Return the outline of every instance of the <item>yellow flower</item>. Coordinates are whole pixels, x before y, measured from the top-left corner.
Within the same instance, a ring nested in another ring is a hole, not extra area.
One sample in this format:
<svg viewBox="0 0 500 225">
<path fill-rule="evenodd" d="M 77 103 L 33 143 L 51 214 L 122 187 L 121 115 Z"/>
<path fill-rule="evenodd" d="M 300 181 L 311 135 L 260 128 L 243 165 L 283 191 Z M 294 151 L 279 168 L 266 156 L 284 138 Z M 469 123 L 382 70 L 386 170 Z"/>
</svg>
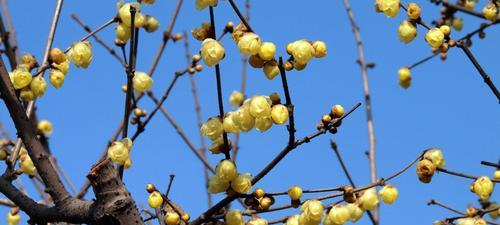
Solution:
<svg viewBox="0 0 500 225">
<path fill-rule="evenodd" d="M 133 79 L 133 87 L 136 91 L 140 92 L 144 92 L 148 91 L 152 88 L 153 84 L 153 79 L 147 74 L 143 72 L 135 72 Z"/>
<path fill-rule="evenodd" d="M 494 173 L 493 178 L 499 180 L 500 180 L 500 169 L 497 169 Z"/>
<path fill-rule="evenodd" d="M 218 176 L 219 180 L 223 182 L 227 182 L 231 181 L 237 177 L 238 175 L 238 173 L 235 165 L 233 161 L 229 160 L 222 160 L 222 161 L 218 163 L 215 169 L 216 171 L 215 175 Z"/>
<path fill-rule="evenodd" d="M 399 81 L 399 85 L 405 89 L 406 89 L 411 85 L 411 81 L 412 79 L 411 74 L 409 68 L 405 67 L 402 68 L 398 70 Z"/>
<path fill-rule="evenodd" d="M 212 6 L 216 6 L 218 4 L 218 0 L 196 0 L 195 5 L 197 10 L 201 10 L 207 7 Z"/>
<path fill-rule="evenodd" d="M 357 221 L 363 216 L 364 212 L 358 205 L 354 203 L 350 203 L 345 206 L 348 210 L 350 214 L 350 219 L 352 222 L 356 222 Z"/>
<path fill-rule="evenodd" d="M 231 106 L 237 106 L 241 104 L 244 99 L 244 97 L 242 93 L 238 91 L 233 91 L 230 96 L 229 101 Z"/>
<path fill-rule="evenodd" d="M 40 120 L 37 125 L 37 129 L 46 136 L 52 134 L 53 130 L 53 128 L 51 122 L 47 120 Z"/>
<path fill-rule="evenodd" d="M 454 18 L 452 22 L 452 25 L 454 29 L 458 31 L 462 30 L 463 26 L 463 19 L 461 18 Z"/>
<path fill-rule="evenodd" d="M 258 54 L 261 48 L 262 42 L 261 44 L 260 37 L 256 34 L 251 32 L 247 32 L 239 39 L 238 44 L 239 51 L 244 54 L 249 55 L 254 55 Z"/>
<path fill-rule="evenodd" d="M 331 116 L 332 114 L 334 118 L 339 118 L 343 116 L 345 111 L 343 106 L 336 104 L 338 105 L 334 105 L 331 110 Z"/>
<path fill-rule="evenodd" d="M 444 37 L 444 33 L 438 28 L 433 28 L 429 30 L 425 37 L 425 39 L 430 46 L 435 47 L 440 47 L 443 43 Z"/>
<path fill-rule="evenodd" d="M 304 40 L 298 40 L 287 46 L 287 50 L 290 49 L 290 51 L 295 61 L 296 62 L 301 65 L 305 65 L 312 59 L 315 54 L 315 50 L 314 48 L 308 41 Z"/>
<path fill-rule="evenodd" d="M 277 124 L 283 124 L 288 120 L 289 114 L 287 107 L 281 104 L 276 104 L 278 105 L 274 105 L 271 110 L 271 117 L 274 123 Z"/>
<path fill-rule="evenodd" d="M 30 88 L 34 95 L 39 96 L 43 96 L 46 91 L 47 87 L 47 86 L 46 82 L 42 76 L 38 76 L 34 78 L 33 78 L 30 84 Z"/>
<path fill-rule="evenodd" d="M 26 68 L 22 67 L 19 67 L 10 73 L 11 77 L 10 77 L 12 82 L 15 89 L 21 89 L 29 85 L 31 85 L 30 84 L 32 80 L 32 76 L 31 74 Z"/>
<path fill-rule="evenodd" d="M 131 16 L 130 9 L 132 5 L 136 10 L 136 12 L 134 20 L 134 25 L 136 24 L 137 16 L 140 12 L 141 11 L 141 7 L 140 3 L 136 2 L 130 2 L 132 3 L 127 3 L 120 7 L 119 12 L 119 18 L 120 18 L 122 23 L 127 27 L 130 27 L 131 25 Z"/>
<path fill-rule="evenodd" d="M 421 13 L 421 9 L 419 5 L 415 3 L 409 3 L 407 11 L 408 17 L 413 20 L 417 20 L 420 17 Z"/>
<path fill-rule="evenodd" d="M 124 165 L 124 164 L 129 157 L 130 149 L 126 144 L 121 141 L 115 141 L 109 146 L 107 151 L 107 155 L 111 160 L 112 162 L 117 164 L 120 165 Z"/>
<path fill-rule="evenodd" d="M 249 57 L 248 61 L 250 65 L 254 68 L 262 68 L 266 62 L 257 55 L 253 55 Z"/>
<path fill-rule="evenodd" d="M 286 223 L 283 225 L 299 225 L 299 215 L 295 214 L 297 215 L 293 215 L 287 218 Z"/>
<path fill-rule="evenodd" d="M 315 51 L 314 52 L 314 57 L 319 58 L 325 57 L 327 54 L 327 48 L 325 42 L 321 41 L 314 41 L 312 44 L 313 47 Z"/>
<path fill-rule="evenodd" d="M 221 136 L 212 142 L 212 144 L 207 148 L 214 154 L 219 154 L 225 152 L 226 150 L 223 137 Z M 228 141 L 229 146 L 231 146 L 231 143 L 229 138 Z"/>
<path fill-rule="evenodd" d="M 60 88 L 63 84 L 65 79 L 65 76 L 60 70 L 54 69 L 50 71 L 49 76 L 50 84 L 51 82 L 52 86 L 56 88 L 56 89 Z"/>
<path fill-rule="evenodd" d="M 346 223 L 350 218 L 350 214 L 349 210 L 345 207 L 340 205 L 335 205 L 330 211 L 328 214 L 328 216 L 333 223 L 336 224 L 340 225 Z"/>
<path fill-rule="evenodd" d="M 498 19 L 498 16 L 499 14 L 497 6 L 493 2 L 489 2 L 483 9 L 482 11 L 485 18 L 491 21 L 494 21 Z"/>
<path fill-rule="evenodd" d="M 49 60 L 54 63 L 59 64 L 64 62 L 68 59 L 67 58 L 63 51 L 58 48 L 54 48 L 50 50 L 49 55 Z"/>
<path fill-rule="evenodd" d="M 379 194 L 383 202 L 387 204 L 392 204 L 398 197 L 398 193 L 399 195 L 398 189 L 393 186 L 389 184 L 386 184 L 379 192 Z"/>
<path fill-rule="evenodd" d="M 37 98 L 36 97 L 32 90 L 28 87 L 21 89 L 20 93 L 20 97 L 26 102 L 33 101 Z"/>
<path fill-rule="evenodd" d="M 231 181 L 231 188 L 238 193 L 243 194 L 245 194 L 249 192 L 252 187 L 251 179 L 251 175 L 249 173 L 245 173 L 243 174 L 239 174 L 236 178 Z"/>
<path fill-rule="evenodd" d="M 260 49 L 258 53 L 258 56 L 262 59 L 266 61 L 271 60 L 273 59 L 276 51 L 276 46 L 271 42 L 263 42 L 260 47 Z"/>
<path fill-rule="evenodd" d="M 247 132 L 251 130 L 255 125 L 255 119 L 250 113 L 250 108 L 249 104 L 244 104 L 240 107 L 239 107 L 233 115 L 233 121 L 238 127 L 241 131 Z"/>
<path fill-rule="evenodd" d="M 302 205 L 301 210 L 302 212 L 300 217 L 302 217 L 303 218 L 299 218 L 299 224 L 304 224 L 300 222 L 302 221 L 301 220 L 307 224 L 316 224 L 320 222 L 323 214 L 323 205 L 321 201 L 313 199 L 314 200 L 308 200 Z"/>
<path fill-rule="evenodd" d="M 217 41 L 213 39 L 209 38 L 207 38 L 202 42 L 201 53 L 202 58 L 204 62 L 207 66 L 212 67 L 219 63 L 225 55 L 225 50 L 223 46 Z"/>
<path fill-rule="evenodd" d="M 489 211 L 491 211 L 490 213 L 488 215 L 493 219 L 498 219 L 500 216 L 500 205 L 496 204 L 496 202 L 490 202 L 490 205 L 484 210 Z M 492 209 L 498 209 L 496 210 L 495 210 Z M 494 211 L 492 211 L 491 210 L 493 210 Z"/>
<path fill-rule="evenodd" d="M 273 124 L 273 119 L 272 121 L 271 117 L 257 117 L 255 121 L 255 126 L 258 131 L 262 132 L 266 131 L 271 128 Z"/>
<path fill-rule="evenodd" d="M 118 23 L 115 29 L 115 32 L 118 39 L 124 42 L 125 42 L 129 39 L 131 35 L 131 31 L 129 27 L 126 26 L 122 23 Z"/>
<path fill-rule="evenodd" d="M 235 112 L 228 112 L 224 118 L 223 123 L 223 128 L 226 133 L 231 133 L 238 134 L 240 131 L 238 127 L 234 122 L 233 119 L 233 115 L 234 117 Z"/>
<path fill-rule="evenodd" d="M 68 53 L 73 61 L 74 65 L 78 67 L 87 68 L 90 63 L 92 59 L 91 44 L 90 42 L 78 42 L 74 44 L 73 45 L 69 53 Z"/>
<path fill-rule="evenodd" d="M 224 192 L 229 188 L 230 184 L 229 182 L 226 182 L 219 180 L 218 176 L 213 175 L 215 176 L 210 177 L 208 184 L 208 192 L 214 194 Z"/>
<path fill-rule="evenodd" d="M 441 32 L 446 36 L 449 36 L 451 32 L 451 28 L 447 25 L 443 25 L 438 28 L 442 31 Z"/>
<path fill-rule="evenodd" d="M 381 11 L 388 17 L 392 18 L 396 16 L 398 16 L 397 15 L 399 11 L 399 5 L 400 1 L 398 0 L 380 0 L 380 4 L 379 6 Z"/>
<path fill-rule="evenodd" d="M 69 70 L 70 60 L 67 56 L 65 61 L 59 64 L 53 63 L 52 64 L 53 67 L 58 70 L 64 74 L 67 74 Z"/>
<path fill-rule="evenodd" d="M 146 25 L 146 16 L 144 14 L 140 13 L 136 13 L 134 20 L 134 24 L 135 28 L 137 28 L 142 27 Z"/>
<path fill-rule="evenodd" d="M 36 167 L 34 165 L 32 160 L 28 154 L 22 154 L 19 159 L 20 161 L 20 168 L 23 173 L 33 176 L 37 171 Z"/>
<path fill-rule="evenodd" d="M 293 200 L 298 200 L 302 197 L 303 193 L 303 191 L 301 187 L 296 185 L 294 186 L 293 186 L 289 189 L 288 190 L 288 194 L 292 201 Z"/>
<path fill-rule="evenodd" d="M 375 209 L 379 202 L 376 192 L 377 191 L 373 188 L 372 188 L 363 192 L 359 199 L 358 198 L 360 208 L 364 210 L 371 210 Z"/>
<path fill-rule="evenodd" d="M 256 118 L 265 117 L 269 117 L 271 114 L 271 104 L 267 97 L 265 96 L 255 96 L 250 99 L 250 105 L 249 112 L 252 116 Z"/>
<path fill-rule="evenodd" d="M 30 69 L 34 67 L 36 63 L 36 58 L 32 55 L 29 53 L 24 53 L 24 54 L 20 59 L 20 60 L 19 64 L 24 66 L 25 68 Z"/>
<path fill-rule="evenodd" d="M 0 149 L 0 160 L 5 160 L 7 156 L 7 154 L 6 150 L 2 149 Z"/>
<path fill-rule="evenodd" d="M 275 78 L 280 72 L 277 61 L 272 60 L 274 61 L 269 61 L 264 64 L 263 69 L 264 73 L 269 80 L 271 80 Z"/>
<path fill-rule="evenodd" d="M 405 42 L 403 43 L 408 43 L 415 39 L 416 35 L 417 35 L 417 31 L 416 27 L 412 23 L 405 20 L 403 20 L 398 29 L 398 32 L 400 41 Z"/>
<path fill-rule="evenodd" d="M 167 212 L 165 218 L 165 223 L 168 225 L 176 225 L 180 224 L 180 216 L 175 212 Z"/>
<path fill-rule="evenodd" d="M 10 211 L 7 215 L 7 219 L 8 225 L 15 225 L 19 224 L 20 220 L 21 220 L 20 213 L 18 212 L 14 214 L 11 212 Z"/>
<path fill-rule="evenodd" d="M 231 209 L 233 210 L 228 211 L 225 216 L 225 221 L 227 225 L 244 225 L 244 222 L 243 217 L 240 211 L 235 209 Z"/>
<path fill-rule="evenodd" d="M 424 158 L 429 160 L 438 168 L 443 168 L 445 165 L 445 161 L 443 157 L 442 151 L 438 148 L 433 148 L 425 152 L 424 157 Z"/>
<path fill-rule="evenodd" d="M 162 205 L 163 201 L 163 199 L 161 195 L 158 191 L 155 191 L 151 193 L 148 198 L 148 203 L 151 208 L 156 208 Z"/>
<path fill-rule="evenodd" d="M 456 225 L 475 225 L 475 220 L 474 218 L 466 217 L 468 218 L 463 218 L 459 219 L 456 221 Z"/>
<path fill-rule="evenodd" d="M 203 124 L 200 130 L 202 135 L 205 136 L 207 136 L 213 141 L 220 137 L 221 136 L 223 132 L 223 127 L 220 118 L 216 117 L 211 117 L 213 118 L 208 119 L 206 123 Z"/>
<path fill-rule="evenodd" d="M 262 218 L 254 218 L 256 217 L 253 218 L 247 222 L 247 225 L 268 225 L 268 221 L 266 219 Z"/>
<path fill-rule="evenodd" d="M 483 177 L 479 177 L 472 185 L 471 190 L 478 195 L 481 199 L 485 200 L 488 199 L 493 191 L 494 185 L 490 178 L 486 176 L 481 176 Z"/>
<path fill-rule="evenodd" d="M 130 158 L 128 158 L 125 162 L 123 166 L 124 166 L 125 169 L 129 169 L 132 165 L 132 162 Z"/>
<path fill-rule="evenodd" d="M 416 170 L 419 180 L 424 183 L 428 183 L 431 182 L 433 175 L 436 169 L 436 167 L 434 164 L 434 163 L 427 159 L 423 159 L 417 163 Z"/>
<path fill-rule="evenodd" d="M 475 6 L 476 2 L 473 0 L 465 0 L 465 4 L 464 7 L 468 9 L 473 10 Z"/>
<path fill-rule="evenodd" d="M 159 28 L 160 24 L 159 22 L 155 17 L 147 15 L 146 18 L 146 23 L 144 27 L 146 31 L 150 33 L 155 31 Z"/>
</svg>

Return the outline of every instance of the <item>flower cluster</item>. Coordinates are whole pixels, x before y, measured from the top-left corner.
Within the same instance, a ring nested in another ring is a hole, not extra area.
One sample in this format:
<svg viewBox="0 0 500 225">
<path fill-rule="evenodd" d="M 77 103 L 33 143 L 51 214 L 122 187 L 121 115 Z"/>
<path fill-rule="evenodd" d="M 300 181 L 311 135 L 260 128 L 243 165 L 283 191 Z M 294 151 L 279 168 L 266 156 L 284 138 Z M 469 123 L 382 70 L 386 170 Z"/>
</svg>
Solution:
<svg viewBox="0 0 500 225">
<path fill-rule="evenodd" d="M 132 16 L 130 11 L 132 7 L 135 8 L 134 21 L 134 28 L 143 28 L 145 31 L 150 33 L 155 31 L 159 28 L 160 24 L 156 18 L 150 15 L 146 15 L 141 13 L 141 6 L 140 2 L 135 2 L 127 3 L 119 2 L 117 5 L 118 9 L 118 13 L 119 21 L 116 26 L 115 31 L 117 39 L 116 39 L 115 43 L 120 44 L 125 44 L 130 38 L 131 34 Z M 143 1 L 141 2 L 147 4 L 151 4 L 155 1 Z"/>
<path fill-rule="evenodd" d="M 188 222 L 191 216 L 187 213 L 182 213 L 181 217 L 173 208 L 169 206 L 169 203 L 164 202 L 169 200 L 161 194 L 156 188 L 153 184 L 147 184 L 146 189 L 149 194 L 148 200 L 147 200 L 150 207 L 156 209 L 161 209 L 162 212 L 165 212 L 165 224 L 170 225 L 178 225 L 182 222 L 180 221 Z M 163 199 L 165 198 L 166 200 Z"/>
<path fill-rule="evenodd" d="M 208 185 L 208 191 L 211 193 L 219 193 L 227 191 L 230 187 L 232 191 L 237 193 L 244 194 L 248 193 L 252 187 L 251 175 L 247 173 L 239 174 L 233 161 L 226 159 L 219 162 L 216 167 L 216 172 L 214 176 L 210 177 Z"/>
<path fill-rule="evenodd" d="M 445 163 L 442 152 L 439 148 L 431 148 L 425 152 L 423 158 L 417 164 L 416 170 L 419 180 L 424 183 L 430 183 L 435 172 L 437 168 L 441 168 L 444 167 Z"/>
<path fill-rule="evenodd" d="M 275 202 L 275 198 L 271 195 L 267 194 L 262 188 L 256 188 L 253 193 L 245 198 L 244 203 L 247 206 L 251 209 L 260 211 L 264 210 L 268 210 Z"/>
<path fill-rule="evenodd" d="M 342 122 L 340 119 L 344 114 L 345 111 L 343 106 L 341 105 L 333 105 L 331 109 L 329 113 L 330 114 L 324 114 L 321 119 L 321 122 L 318 123 L 316 128 L 319 130 L 320 129 L 325 129 L 334 134 L 337 132 L 337 128 L 341 126 Z"/>
</svg>

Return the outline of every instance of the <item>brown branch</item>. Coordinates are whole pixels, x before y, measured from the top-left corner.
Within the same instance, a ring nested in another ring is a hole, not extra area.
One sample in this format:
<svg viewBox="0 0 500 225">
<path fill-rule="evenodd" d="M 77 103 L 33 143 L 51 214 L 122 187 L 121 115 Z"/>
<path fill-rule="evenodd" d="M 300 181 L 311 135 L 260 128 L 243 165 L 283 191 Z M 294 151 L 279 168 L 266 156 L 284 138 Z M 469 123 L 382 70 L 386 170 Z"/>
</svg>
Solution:
<svg viewBox="0 0 500 225">
<path fill-rule="evenodd" d="M 344 0 L 343 3 L 350 21 L 355 40 L 357 45 L 359 58 L 358 62 L 359 62 L 361 68 L 361 72 L 363 83 L 363 87 L 365 103 L 367 123 L 368 132 L 369 140 L 369 156 L 370 174 L 370 178 L 371 182 L 376 182 L 376 147 L 375 149 L 376 142 L 373 122 L 373 118 L 369 85 L 366 62 L 364 54 L 364 50 L 361 38 L 359 27 L 356 22 L 349 0 Z M 374 211 L 374 224 L 379 224 L 379 206 Z"/>
<path fill-rule="evenodd" d="M 461 177 L 474 180 L 478 179 L 479 177 L 463 173 L 461 173 L 449 170 L 442 168 L 437 168 L 437 171 L 445 173 L 451 175 L 459 177 Z M 495 183 L 500 183 L 500 180 L 492 179 L 490 180 Z"/>
<path fill-rule="evenodd" d="M 229 0 L 229 2 L 231 6 L 241 21 L 246 27 L 249 32 L 254 32 L 246 18 L 243 16 L 241 12 L 237 6 L 234 2 L 234 0 Z"/>
<path fill-rule="evenodd" d="M 17 43 L 16 32 L 11 18 L 9 9 L 7 5 L 7 1 L 6 0 L 2 0 L 1 2 L 7 24 L 9 31 L 9 40 L 12 47 L 11 50 L 14 51 L 14 57 L 16 62 L 19 60 L 20 56 L 19 51 L 19 47 Z"/>
<path fill-rule="evenodd" d="M 10 37 L 14 37 L 7 30 L 3 21 L 2 16 L 0 16 L 0 38 L 5 48 L 5 52 L 9 61 L 10 66 L 12 70 L 16 68 L 17 66 L 17 62 L 15 53 L 15 49 L 16 47 L 14 43 L 11 43 L 12 39 L 14 39 Z"/>
<path fill-rule="evenodd" d="M 295 141 L 295 135 L 296 129 L 295 131 L 294 110 L 294 106 L 291 99 L 289 91 L 288 84 L 286 77 L 286 71 L 283 66 L 283 61 L 282 57 L 279 57 L 279 63 L 278 65 L 281 77 L 283 89 L 284 91 L 286 101 L 286 105 L 289 112 L 289 123 L 287 127 L 289 132 L 289 137 L 288 146 L 292 146 Z"/>
<path fill-rule="evenodd" d="M 467 217 L 469 216 L 465 213 L 450 207 L 442 203 L 437 201 L 437 200 L 432 199 L 426 204 L 429 205 L 436 205 L 453 212 L 461 215 L 461 217 L 457 217 L 455 218 L 460 218 Z M 479 214 L 481 216 L 488 213 L 499 209 L 499 207 L 493 209 L 485 211 L 480 211 Z M 485 219 L 486 223 L 494 225 L 499 225 L 500 223 L 495 222 L 486 220 Z M 453 220 L 455 219 L 454 217 Z"/>
<path fill-rule="evenodd" d="M 500 169 L 500 164 L 491 162 L 483 161 L 481 161 L 481 164 L 487 166 L 496 167 L 494 168 Z"/>
<path fill-rule="evenodd" d="M 5 139 L 10 140 L 11 140 L 10 136 L 8 132 L 1 122 L 0 123 L 0 132 Z"/>
<path fill-rule="evenodd" d="M 447 0 L 439 0 L 438 3 L 440 3 L 447 8 L 448 8 L 452 9 L 456 11 L 460 11 L 467 14 L 474 16 L 479 18 L 486 19 L 482 13 L 469 9 L 459 5 L 451 3 Z M 496 19 L 496 22 L 500 21 L 500 19 Z"/>
<path fill-rule="evenodd" d="M 337 126 L 343 119 L 349 115 L 361 105 L 361 103 L 357 103 L 357 104 L 335 122 L 326 125 L 325 129 L 322 129 L 310 135 L 296 141 L 291 145 L 287 144 L 287 146 L 268 164 L 252 179 L 252 185 L 255 185 L 259 181 L 273 169 L 288 153 L 305 143 L 309 142 L 313 139 L 321 135 L 326 133 L 326 130 L 334 126 Z M 206 211 L 196 219 L 188 225 L 198 225 L 202 223 L 208 219 L 217 212 L 231 202 L 239 197 L 235 195 L 231 195 L 226 197 L 217 203 Z"/>
</svg>

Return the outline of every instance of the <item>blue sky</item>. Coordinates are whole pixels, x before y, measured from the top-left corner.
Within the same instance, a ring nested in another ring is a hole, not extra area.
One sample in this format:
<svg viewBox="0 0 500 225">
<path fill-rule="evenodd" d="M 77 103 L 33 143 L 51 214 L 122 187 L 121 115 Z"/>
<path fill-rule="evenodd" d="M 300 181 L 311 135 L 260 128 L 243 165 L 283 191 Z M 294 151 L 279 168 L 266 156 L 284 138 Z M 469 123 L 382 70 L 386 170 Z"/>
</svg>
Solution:
<svg viewBox="0 0 500 225">
<path fill-rule="evenodd" d="M 418 28 L 419 35 L 411 44 L 404 44 L 398 40 L 397 28 L 406 15 L 402 13 L 392 20 L 374 12 L 372 1 L 352 1 L 353 10 L 360 28 L 368 62 L 377 63 L 369 72 L 377 146 L 378 175 L 387 176 L 413 160 L 422 150 L 434 146 L 442 148 L 449 169 L 477 175 L 492 175 L 493 169 L 479 165 L 481 160 L 498 161 L 500 145 L 500 110 L 498 102 L 464 54 L 457 49 L 450 49 L 447 62 L 436 58 L 412 70 L 414 84 L 406 91 L 397 85 L 397 70 L 402 66 L 411 64 L 430 54 L 430 49 L 423 39 L 426 30 Z M 264 41 L 272 41 L 277 45 L 277 55 L 284 55 L 286 44 L 299 39 L 322 40 L 328 44 L 328 57 L 311 61 L 305 70 L 288 72 L 288 80 L 295 109 L 297 136 L 302 137 L 314 132 L 317 121 L 335 104 L 341 104 L 348 108 L 363 100 L 360 67 L 356 64 L 357 50 L 342 1 L 293 1 L 251 1 L 251 25 Z M 77 188 L 81 186 L 91 166 L 98 158 L 123 116 L 124 95 L 120 88 L 125 82 L 125 74 L 119 63 L 98 44 L 93 42 L 94 59 L 89 68 L 85 70 L 72 67 L 61 90 L 48 87 L 46 95 L 37 101 L 39 118 L 53 122 L 54 132 L 50 138 L 51 149 Z M 153 183 L 161 189 L 166 188 L 169 173 L 177 175 L 170 196 L 195 218 L 207 208 L 203 177 L 202 166 L 168 122 L 161 114 L 157 114 L 135 143 L 132 154 L 133 167 L 125 172 L 125 182 L 139 205 L 146 205 L 147 194 L 144 188 L 147 183 Z M 362 106 L 345 121 L 336 135 L 327 134 L 292 152 L 267 176 L 257 186 L 269 191 L 282 191 L 297 183 L 307 189 L 344 185 L 347 181 L 329 145 L 329 138 L 333 138 L 338 144 L 348 167 L 358 185 L 369 183 L 368 160 L 364 153 L 368 148 L 365 112 Z M 382 224 L 429 224 L 435 220 L 455 215 L 439 208 L 427 206 L 426 201 L 434 198 L 464 211 L 468 204 L 476 204 L 476 196 L 467 189 L 471 181 L 438 173 L 430 184 L 420 184 L 413 168 L 392 182 L 400 191 L 400 197 L 392 206 L 382 205 Z M 29 52 L 41 59 L 56 1 L 8 1 L 16 29 L 21 52 Z M 64 3 L 60 22 L 53 45 L 63 49 L 87 33 L 69 17 L 74 12 L 93 29 L 117 14 L 115 1 L 86 1 L 68 1 Z M 285 126 L 275 126 L 264 134 L 254 130 L 241 136 L 241 149 L 237 163 L 239 171 L 255 174 L 285 146 L 288 138 Z M 198 129 L 188 77 L 181 77 L 164 105 L 192 141 L 199 147 Z M 137 71 L 147 71 L 171 17 L 176 1 L 158 0 L 155 5 L 143 7 L 143 12 L 155 16 L 161 23 L 159 31 L 151 34 L 142 31 L 137 63 Z M 169 42 L 155 74 L 153 91 L 160 97 L 176 71 L 187 67 L 182 43 Z M 496 84 L 500 85 L 498 58 L 500 29 L 493 27 L 486 31 L 486 38 L 480 41 L 476 36 L 471 50 Z M 232 40 L 225 38 L 222 42 L 226 49 L 226 56 L 221 65 L 224 105 L 226 110 L 230 109 L 227 99 L 232 91 L 240 88 L 241 56 Z M 204 119 L 218 114 L 214 69 L 206 67 L 195 78 L 199 89 L 202 115 Z M 248 68 L 247 95 L 282 93 L 281 80 L 267 80 L 261 70 Z M 192 0 L 185 0 L 174 33 L 188 31 L 209 20 L 208 11 L 196 11 Z M 218 34 L 226 22 L 239 20 L 227 1 L 221 1 L 215 12 Z M 459 37 L 476 28 L 483 21 L 458 12 L 465 20 L 463 32 L 452 31 L 452 36 Z M 419 1 L 423 9 L 423 17 L 428 23 L 439 15 L 439 8 L 425 1 Z M 5 107 L 0 107 L 0 118 L 14 137 L 15 132 Z M 98 34 L 111 45 L 114 39 L 114 29 L 109 27 Z M 262 214 L 270 220 L 297 213 L 298 209 L 284 212 Z M 189 37 L 190 52 L 198 52 L 201 43 Z M 144 99 L 139 105 L 151 112 L 153 105 L 149 99 Z M 215 166 L 221 155 L 208 155 L 209 160 Z M 39 196 L 25 179 L 26 185 L 32 196 Z M 286 203 L 287 198 L 277 200 L 277 206 Z M 479 1 L 477 9 L 482 9 L 486 1 Z M 244 9 L 244 0 L 237 0 L 237 4 Z M 500 201 L 498 191 L 491 197 Z M 368 224 L 369 220 L 365 218 L 357 223 Z M 0 214 L 5 215 L 6 209 L 0 207 Z"/>
</svg>

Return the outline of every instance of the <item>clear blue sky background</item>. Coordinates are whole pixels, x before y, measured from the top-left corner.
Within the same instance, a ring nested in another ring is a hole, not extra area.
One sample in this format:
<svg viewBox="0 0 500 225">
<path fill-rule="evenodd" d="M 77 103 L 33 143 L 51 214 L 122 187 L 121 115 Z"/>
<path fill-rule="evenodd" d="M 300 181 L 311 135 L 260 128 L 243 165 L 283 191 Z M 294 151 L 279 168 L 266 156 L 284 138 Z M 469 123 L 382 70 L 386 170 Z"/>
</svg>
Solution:
<svg viewBox="0 0 500 225">
<path fill-rule="evenodd" d="M 397 85 L 397 70 L 402 66 L 411 64 L 431 53 L 423 38 L 425 30 L 419 28 L 419 34 L 414 42 L 406 45 L 398 41 L 397 27 L 406 16 L 402 13 L 394 20 L 374 12 L 373 1 L 352 1 L 353 9 L 360 27 L 368 62 L 375 62 L 377 66 L 369 71 L 377 145 L 378 175 L 387 176 L 415 158 L 424 149 L 433 146 L 442 147 L 447 163 L 447 168 L 477 175 L 492 175 L 493 169 L 479 165 L 480 160 L 497 161 L 500 155 L 500 109 L 497 101 L 463 53 L 457 49 L 451 49 L 446 62 L 436 58 L 412 71 L 414 75 L 412 87 L 405 91 Z M 264 41 L 273 41 L 278 47 L 277 55 L 284 55 L 286 43 L 300 39 L 323 40 L 329 45 L 327 58 L 313 60 L 305 70 L 287 73 L 295 109 L 297 136 L 302 137 L 314 132 L 316 122 L 335 104 L 343 104 L 347 109 L 363 99 L 360 68 L 355 62 L 358 56 L 350 25 L 341 1 L 251 1 L 251 24 Z M 94 42 L 92 63 L 86 71 L 72 66 L 63 87 L 59 90 L 49 87 L 46 95 L 37 102 L 39 118 L 53 121 L 54 132 L 50 139 L 51 149 L 75 185 L 80 188 L 91 166 L 98 158 L 123 116 L 124 95 L 120 88 L 125 82 L 125 74 L 119 63 L 98 44 Z M 202 166 L 161 113 L 157 114 L 144 134 L 135 142 L 132 153 L 133 167 L 125 172 L 125 182 L 139 205 L 146 205 L 147 194 L 143 187 L 150 181 L 163 190 L 166 186 L 169 174 L 177 174 L 170 196 L 195 218 L 207 208 Z M 269 191 L 282 191 L 295 184 L 299 184 L 306 188 L 320 188 L 348 184 L 329 145 L 329 137 L 337 141 L 355 181 L 360 185 L 369 182 L 368 160 L 364 153 L 368 148 L 368 142 L 365 113 L 363 106 L 345 120 L 337 135 L 327 134 L 292 152 L 264 179 L 257 185 Z M 429 199 L 434 198 L 463 211 L 468 204 L 476 204 L 476 196 L 468 190 L 471 181 L 438 173 L 430 184 L 419 183 L 413 167 L 407 172 L 391 183 L 400 189 L 400 199 L 392 206 L 382 205 L 382 224 L 429 224 L 434 220 L 455 215 L 442 209 L 425 205 Z M 21 52 L 30 52 L 41 59 L 56 1 L 8 1 L 16 28 Z M 65 1 L 54 45 L 63 49 L 87 33 L 69 17 L 71 13 L 77 13 L 93 29 L 117 14 L 115 1 Z M 240 171 L 255 174 L 285 146 L 288 136 L 284 126 L 276 126 L 264 134 L 254 131 L 241 136 L 241 149 L 237 164 Z M 154 16 L 161 21 L 160 31 L 152 34 L 142 32 L 136 70 L 147 72 L 177 2 L 173 0 L 157 0 L 156 5 L 143 7 L 143 12 Z M 181 77 L 164 105 L 198 147 L 199 139 L 192 97 L 188 77 Z M 496 84 L 500 85 L 498 60 L 500 29 L 494 27 L 487 30 L 486 39 L 480 41 L 475 36 L 472 51 Z M 183 44 L 169 42 L 155 75 L 153 91 L 159 96 L 164 92 L 175 71 L 186 68 Z M 232 91 L 240 88 L 241 56 L 232 40 L 225 38 L 222 42 L 228 54 L 221 64 L 223 91 L 226 111 L 230 109 L 227 99 Z M 207 68 L 195 75 L 200 94 L 203 119 L 218 114 L 216 96 L 214 68 Z M 282 93 L 281 80 L 268 81 L 260 70 L 250 68 L 248 72 L 247 95 Z M 189 31 L 209 19 L 208 11 L 195 11 L 193 0 L 185 0 L 174 32 Z M 218 33 L 227 21 L 239 21 L 227 1 L 221 1 L 215 10 Z M 420 1 L 425 20 L 429 22 L 439 15 L 439 9 L 426 1 Z M 464 31 L 451 34 L 456 38 L 476 28 L 481 20 L 459 13 L 465 20 Z M 5 107 L 0 107 L 0 118 L 14 137 L 15 132 Z M 110 27 L 98 34 L 110 45 L 114 39 L 114 29 Z M 300 212 L 295 209 L 285 212 L 263 214 L 269 220 Z M 190 36 L 190 52 L 197 52 L 201 44 Z M 150 111 L 154 104 L 145 98 L 139 105 Z M 221 155 L 208 155 L 214 167 Z M 31 195 L 38 199 L 38 195 L 25 179 Z M 286 203 L 288 198 L 278 199 L 277 205 Z M 244 0 L 237 0 L 237 4 L 244 9 Z M 364 218 L 359 224 L 369 224 L 368 218 Z M 478 9 L 482 9 L 485 0 L 478 3 Z M 498 191 L 492 198 L 500 201 Z M 1 215 L 5 215 L 6 209 L 0 208 Z"/>
</svg>

